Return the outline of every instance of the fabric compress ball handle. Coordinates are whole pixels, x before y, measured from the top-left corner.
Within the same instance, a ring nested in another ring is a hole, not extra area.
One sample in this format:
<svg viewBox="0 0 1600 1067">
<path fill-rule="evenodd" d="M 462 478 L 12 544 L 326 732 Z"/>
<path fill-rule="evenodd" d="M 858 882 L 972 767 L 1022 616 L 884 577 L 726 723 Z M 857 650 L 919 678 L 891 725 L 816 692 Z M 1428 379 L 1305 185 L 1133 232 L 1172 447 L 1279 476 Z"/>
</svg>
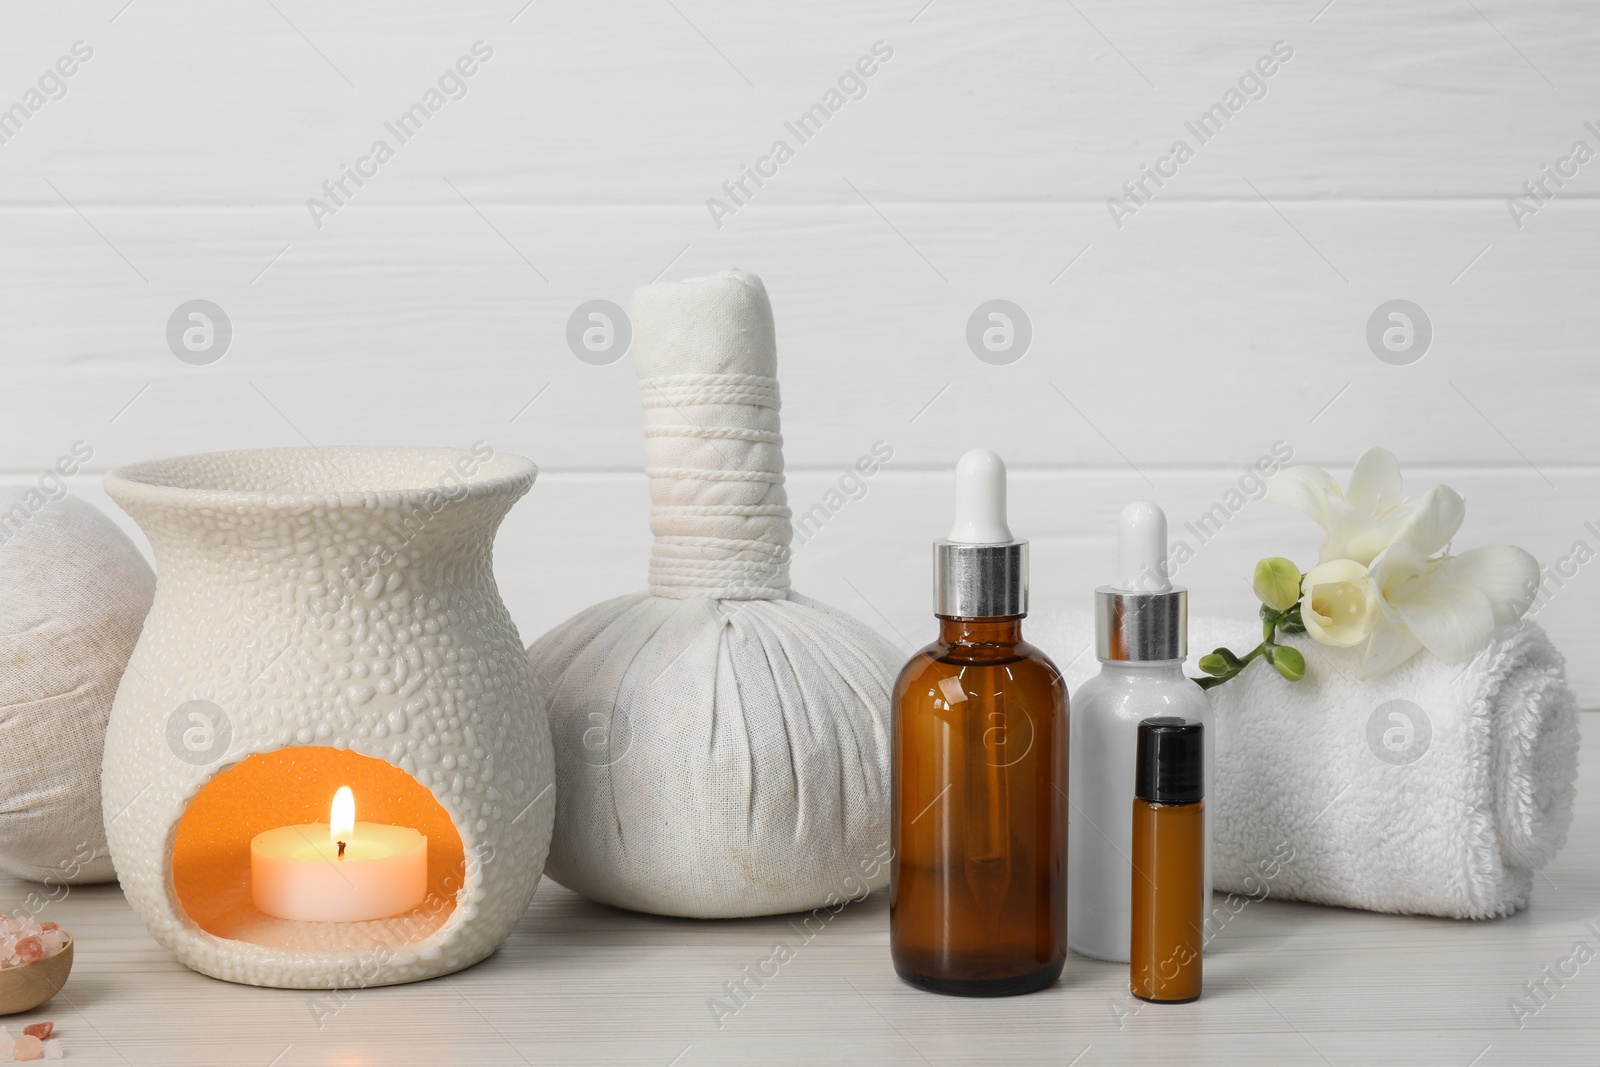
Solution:
<svg viewBox="0 0 1600 1067">
<path fill-rule="evenodd" d="M 737 271 L 719 277 L 643 288 L 634 296 L 635 347 L 645 421 L 646 453 L 652 505 L 651 526 L 655 539 L 650 566 L 650 593 L 670 598 L 784 599 L 789 591 L 790 512 L 785 497 L 773 320 L 761 279 Z"/>
</svg>

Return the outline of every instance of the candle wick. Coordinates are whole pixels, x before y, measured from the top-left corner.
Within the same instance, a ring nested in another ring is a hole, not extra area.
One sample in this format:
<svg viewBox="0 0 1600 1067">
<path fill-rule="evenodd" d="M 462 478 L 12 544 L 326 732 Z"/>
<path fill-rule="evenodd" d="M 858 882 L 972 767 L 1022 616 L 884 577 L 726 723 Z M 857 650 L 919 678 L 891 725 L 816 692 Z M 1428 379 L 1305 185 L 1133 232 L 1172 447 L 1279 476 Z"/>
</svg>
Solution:
<svg viewBox="0 0 1600 1067">
<path fill-rule="evenodd" d="M 343 860 L 346 850 L 346 842 L 342 841 L 337 841 L 338 853 L 338 858 Z"/>
</svg>

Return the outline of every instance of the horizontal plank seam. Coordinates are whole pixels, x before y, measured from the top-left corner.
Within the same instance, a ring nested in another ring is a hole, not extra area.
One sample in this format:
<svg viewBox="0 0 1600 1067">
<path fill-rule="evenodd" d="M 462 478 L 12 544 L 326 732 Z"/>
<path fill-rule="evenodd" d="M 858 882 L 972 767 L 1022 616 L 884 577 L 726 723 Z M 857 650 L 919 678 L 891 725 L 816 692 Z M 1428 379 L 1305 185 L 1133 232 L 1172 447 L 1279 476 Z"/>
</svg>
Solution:
<svg viewBox="0 0 1600 1067">
<path fill-rule="evenodd" d="M 1335 193 L 1303 194 L 1274 192 L 1272 202 L 1317 205 L 1503 204 L 1510 197 L 1526 198 L 1519 189 L 1509 189 L 1437 195 L 1348 196 Z M 545 197 L 538 203 L 483 198 L 474 200 L 481 208 L 567 214 L 574 210 L 604 212 L 619 210 L 704 212 L 703 203 L 682 201 L 645 201 L 567 200 Z M 243 212 L 304 213 L 302 205 L 280 203 L 129 203 L 125 200 L 104 201 L 80 197 L 73 202 L 81 210 L 93 209 L 107 214 Z M 1072 206 L 1104 210 L 1106 198 L 1121 191 L 1108 185 L 1106 195 L 1056 198 L 1041 200 L 989 200 L 960 198 L 874 199 L 880 207 L 1003 208 L 1029 209 Z M 373 203 L 361 206 L 364 213 L 427 211 L 456 214 L 460 202 L 439 199 L 408 203 Z M 1171 195 L 1150 207 L 1178 205 L 1238 205 L 1265 208 L 1258 197 Z M 850 208 L 853 215 L 859 203 L 841 199 L 775 203 L 763 209 L 772 214 L 799 213 Z M 70 207 L 42 200 L 0 201 L 0 213 L 72 214 Z M 1600 201 L 1600 192 L 1562 191 L 1562 203 Z"/>
<path fill-rule="evenodd" d="M 1137 478 L 1138 474 L 1125 465 L 1032 465 L 1008 464 L 1009 475 L 1022 478 L 1081 477 Z M 1465 474 L 1513 474 L 1539 480 L 1540 474 L 1522 463 L 1433 465 L 1411 462 L 1406 466 L 1407 476 Z M 538 479 L 644 479 L 644 467 L 559 467 L 541 466 Z M 1141 463 L 1139 469 L 1149 475 L 1208 475 L 1237 476 L 1249 466 L 1248 461 L 1229 464 L 1185 466 Z M 874 480 L 950 475 L 952 467 L 943 465 L 896 464 L 892 467 L 883 467 L 872 476 Z M 854 466 L 854 461 L 842 459 L 834 464 L 790 465 L 785 470 L 786 476 L 809 475 L 835 476 Z M 28 483 L 45 469 L 41 466 L 0 468 L 0 483 Z M 1600 464 L 1564 464 L 1540 462 L 1538 469 L 1547 473 L 1600 474 Z M 76 477 L 100 479 L 107 470 L 83 468 Z M 1326 461 L 1316 463 L 1336 472 L 1342 467 L 1337 463 Z"/>
</svg>

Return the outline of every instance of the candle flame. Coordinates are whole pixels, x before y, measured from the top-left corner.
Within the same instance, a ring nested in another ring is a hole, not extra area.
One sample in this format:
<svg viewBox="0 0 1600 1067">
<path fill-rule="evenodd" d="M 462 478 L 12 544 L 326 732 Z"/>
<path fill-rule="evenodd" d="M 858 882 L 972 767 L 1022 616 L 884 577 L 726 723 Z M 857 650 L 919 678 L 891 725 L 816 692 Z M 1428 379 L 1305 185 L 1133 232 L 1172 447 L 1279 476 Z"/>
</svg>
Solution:
<svg viewBox="0 0 1600 1067">
<path fill-rule="evenodd" d="M 355 804 L 353 793 L 349 787 L 345 786 L 338 789 L 332 802 L 330 822 L 330 837 L 335 840 L 352 835 L 355 822 Z"/>
</svg>

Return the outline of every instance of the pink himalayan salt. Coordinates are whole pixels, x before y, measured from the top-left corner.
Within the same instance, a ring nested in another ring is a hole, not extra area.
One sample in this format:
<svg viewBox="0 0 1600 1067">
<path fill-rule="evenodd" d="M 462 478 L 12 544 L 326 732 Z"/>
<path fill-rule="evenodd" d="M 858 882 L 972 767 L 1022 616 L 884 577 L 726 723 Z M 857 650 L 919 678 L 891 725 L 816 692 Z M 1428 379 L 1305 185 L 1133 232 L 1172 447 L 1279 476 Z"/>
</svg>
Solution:
<svg viewBox="0 0 1600 1067">
<path fill-rule="evenodd" d="M 64 1045 L 59 1038 L 40 1038 L 40 1030 L 46 1028 L 53 1030 L 53 1023 L 33 1024 L 25 1028 L 25 1036 L 30 1040 L 39 1040 L 39 1051 L 44 1060 L 61 1060 L 64 1056 Z M 6 1027 L 0 1025 L 0 1064 L 12 1063 L 19 1059 L 41 1058 L 37 1056 L 18 1055 L 17 1048 L 23 1038 L 14 1037 Z M 22 1050 L 26 1051 L 32 1045 L 24 1045 Z"/>
<path fill-rule="evenodd" d="M 37 1038 L 30 1035 L 25 1035 L 16 1039 L 13 1048 L 13 1055 L 16 1061 L 29 1061 L 42 1058 L 42 1042 Z"/>
<path fill-rule="evenodd" d="M 50 1038 L 54 1025 L 52 1020 L 39 1023 L 31 1024 L 24 1027 L 23 1034 L 38 1038 L 42 1042 Z"/>
<path fill-rule="evenodd" d="M 38 924 L 28 917 L 16 916 L 0 916 L 0 969 L 20 966 L 53 955 L 65 946 L 67 935 L 53 922 Z"/>
</svg>

